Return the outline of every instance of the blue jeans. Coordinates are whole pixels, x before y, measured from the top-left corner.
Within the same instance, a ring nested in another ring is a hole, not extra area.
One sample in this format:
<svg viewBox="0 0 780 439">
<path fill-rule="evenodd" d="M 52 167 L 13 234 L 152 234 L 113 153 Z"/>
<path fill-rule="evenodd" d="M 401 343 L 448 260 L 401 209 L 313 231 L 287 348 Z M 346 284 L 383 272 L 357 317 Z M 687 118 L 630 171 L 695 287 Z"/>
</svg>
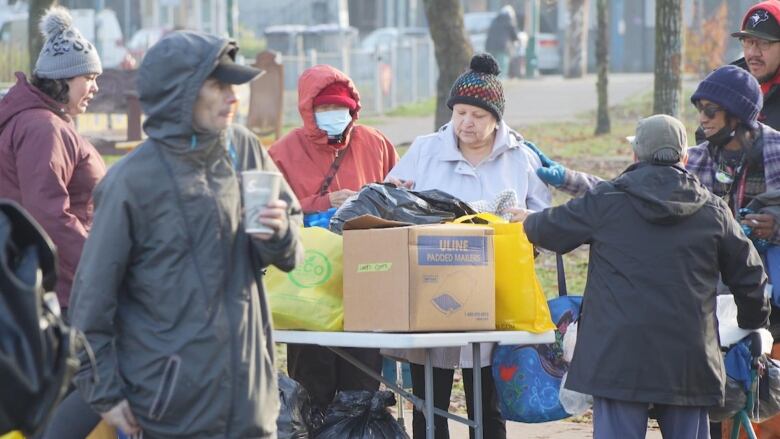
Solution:
<svg viewBox="0 0 780 439">
<path fill-rule="evenodd" d="M 593 414 L 594 439 L 643 439 L 646 435 L 650 403 L 620 401 L 606 398 L 594 397 Z M 708 412 L 707 407 L 694 407 L 653 404 L 661 431 L 664 439 L 710 439 L 709 431 Z"/>
</svg>

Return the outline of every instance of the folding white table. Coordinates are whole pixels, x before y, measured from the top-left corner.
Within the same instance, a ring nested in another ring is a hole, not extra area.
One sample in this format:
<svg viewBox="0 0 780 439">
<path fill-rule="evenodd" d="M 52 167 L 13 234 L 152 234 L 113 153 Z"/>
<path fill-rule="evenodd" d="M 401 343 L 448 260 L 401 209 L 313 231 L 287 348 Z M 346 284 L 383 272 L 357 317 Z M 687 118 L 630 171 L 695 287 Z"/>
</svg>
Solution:
<svg viewBox="0 0 780 439">
<path fill-rule="evenodd" d="M 434 415 L 442 416 L 467 425 L 475 430 L 475 439 L 483 439 L 482 399 L 481 376 L 478 372 L 474 373 L 474 421 L 452 414 L 447 411 L 434 408 L 433 399 L 433 369 L 431 361 L 431 349 L 439 347 L 462 347 L 471 344 L 475 371 L 481 370 L 480 343 L 493 343 L 515 345 L 541 344 L 555 342 L 555 336 L 553 331 L 537 334 L 521 331 L 450 332 L 440 333 L 378 333 L 356 332 L 331 332 L 274 330 L 274 342 L 319 345 L 328 348 L 373 378 L 379 381 L 413 403 L 415 407 L 424 412 L 426 421 L 426 439 L 434 439 Z M 344 347 L 367 348 L 399 348 L 403 349 L 416 348 L 425 350 L 424 376 L 425 380 L 425 399 L 420 399 L 389 381 L 343 350 Z"/>
</svg>

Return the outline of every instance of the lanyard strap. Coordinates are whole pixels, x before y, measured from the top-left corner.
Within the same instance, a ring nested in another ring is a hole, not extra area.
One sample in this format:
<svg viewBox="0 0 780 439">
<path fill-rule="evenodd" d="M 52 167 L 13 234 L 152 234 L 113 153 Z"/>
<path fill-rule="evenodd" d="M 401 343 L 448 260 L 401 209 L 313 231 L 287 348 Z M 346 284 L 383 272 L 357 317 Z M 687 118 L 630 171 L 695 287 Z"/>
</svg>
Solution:
<svg viewBox="0 0 780 439">
<path fill-rule="evenodd" d="M 568 291 L 567 290 L 565 272 L 563 259 L 561 253 L 556 253 L 556 261 L 558 284 L 558 289 L 559 297 L 567 296 Z"/>
<path fill-rule="evenodd" d="M 736 215 L 741 207 L 744 199 L 746 188 L 746 180 L 748 172 L 749 165 L 745 164 L 736 192 L 736 196 L 734 202 L 734 211 Z"/>
</svg>

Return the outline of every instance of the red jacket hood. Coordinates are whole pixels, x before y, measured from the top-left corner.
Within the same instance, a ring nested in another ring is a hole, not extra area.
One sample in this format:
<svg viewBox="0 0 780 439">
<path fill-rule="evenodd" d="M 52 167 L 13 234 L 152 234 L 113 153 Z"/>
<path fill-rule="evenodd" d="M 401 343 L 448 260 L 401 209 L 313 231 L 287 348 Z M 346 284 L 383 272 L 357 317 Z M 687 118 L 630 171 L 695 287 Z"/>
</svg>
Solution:
<svg viewBox="0 0 780 439">
<path fill-rule="evenodd" d="M 17 83 L 10 89 L 0 103 L 0 130 L 16 115 L 26 110 L 38 108 L 50 110 L 68 122 L 71 118 L 61 110 L 61 105 L 34 86 L 29 83 L 23 73 L 16 72 Z"/>
<path fill-rule="evenodd" d="M 352 130 L 352 126 L 358 118 L 358 114 L 361 107 L 359 94 L 352 80 L 342 72 L 330 65 L 316 65 L 304 71 L 298 81 L 298 108 L 301 116 L 306 137 L 314 144 L 320 147 L 332 150 L 340 150 L 348 145 Z M 325 87 L 336 82 L 343 82 L 348 86 L 357 105 L 356 109 L 352 113 L 352 124 L 347 128 L 343 144 L 328 144 L 327 133 L 317 127 L 313 109 L 313 100 Z"/>
</svg>

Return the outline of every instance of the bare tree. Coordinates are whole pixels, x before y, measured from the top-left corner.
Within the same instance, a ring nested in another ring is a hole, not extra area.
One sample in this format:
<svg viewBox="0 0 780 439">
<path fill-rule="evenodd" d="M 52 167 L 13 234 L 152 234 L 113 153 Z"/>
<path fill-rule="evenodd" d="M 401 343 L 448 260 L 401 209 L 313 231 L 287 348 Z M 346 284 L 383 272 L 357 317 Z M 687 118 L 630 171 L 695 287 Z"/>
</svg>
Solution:
<svg viewBox="0 0 780 439">
<path fill-rule="evenodd" d="M 653 113 L 658 114 L 667 114 L 675 117 L 679 114 L 680 100 L 682 92 L 682 59 L 683 39 L 682 0 L 656 0 L 655 59 L 654 98 Z"/>
<path fill-rule="evenodd" d="M 439 74 L 437 82 L 437 101 L 434 131 L 451 119 L 451 111 L 447 108 L 446 103 L 451 86 L 459 76 L 468 66 L 473 50 L 465 34 L 463 20 L 463 11 L 460 0 L 424 0 L 426 15 L 435 49 L 435 53 Z"/>
<path fill-rule="evenodd" d="M 597 86 L 598 103 L 597 112 L 597 122 L 595 134 L 603 134 L 611 132 L 611 127 L 608 106 L 608 79 L 609 57 L 609 31 L 608 0 L 597 0 L 597 24 L 596 47 L 596 58 L 598 75 Z"/>
<path fill-rule="evenodd" d="M 43 45 L 44 41 L 43 37 L 39 30 L 39 22 L 46 10 L 57 3 L 57 0 L 30 0 L 29 4 L 28 23 L 28 48 L 30 64 L 29 65 L 29 71 L 31 75 L 34 70 L 38 55 Z"/>
<path fill-rule="evenodd" d="M 566 32 L 566 41 L 564 51 L 564 76 L 568 78 L 578 78 L 585 75 L 587 68 L 587 58 L 588 22 L 589 0 L 568 0 L 568 5 L 570 22 Z"/>
</svg>

